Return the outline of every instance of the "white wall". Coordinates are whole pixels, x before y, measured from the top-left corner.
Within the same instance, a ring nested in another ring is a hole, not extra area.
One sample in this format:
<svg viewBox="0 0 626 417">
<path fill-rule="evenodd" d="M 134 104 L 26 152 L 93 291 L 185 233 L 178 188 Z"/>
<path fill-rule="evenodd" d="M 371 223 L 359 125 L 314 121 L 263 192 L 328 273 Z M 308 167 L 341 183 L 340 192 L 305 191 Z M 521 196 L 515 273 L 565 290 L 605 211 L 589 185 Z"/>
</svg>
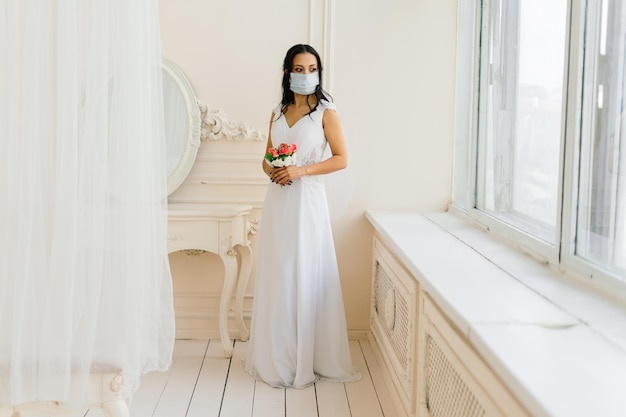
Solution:
<svg viewBox="0 0 626 417">
<path fill-rule="evenodd" d="M 369 328 L 369 307 L 372 230 L 364 216 L 366 209 L 415 210 L 425 212 L 445 210 L 450 199 L 454 108 L 454 68 L 456 25 L 456 0 L 387 0 L 383 1 L 341 0 L 298 1 L 290 0 L 160 0 L 163 54 L 177 63 L 188 75 L 200 100 L 210 108 L 221 109 L 230 119 L 244 123 L 266 133 L 270 112 L 279 101 L 282 60 L 287 49 L 295 43 L 311 43 L 326 60 L 327 86 L 335 100 L 350 147 L 350 165 L 354 180 L 354 191 L 348 211 L 334 228 L 349 329 L 354 333 Z M 210 255 L 195 257 L 175 253 L 171 258 L 175 293 L 204 295 L 202 302 L 214 303 L 221 286 L 221 266 L 218 259 Z M 231 144 L 204 144 L 200 153 L 207 155 L 215 147 L 232 146 L 246 154 L 262 156 L 265 143 Z M 185 184 L 171 197 L 171 201 L 207 198 L 201 188 Z M 215 322 L 200 316 L 214 314 L 205 307 L 198 307 L 195 311 L 197 325 L 213 326 Z M 195 308 L 189 298 L 177 297 L 177 312 L 188 307 Z M 251 203 L 260 204 L 258 186 L 252 192 Z"/>
</svg>

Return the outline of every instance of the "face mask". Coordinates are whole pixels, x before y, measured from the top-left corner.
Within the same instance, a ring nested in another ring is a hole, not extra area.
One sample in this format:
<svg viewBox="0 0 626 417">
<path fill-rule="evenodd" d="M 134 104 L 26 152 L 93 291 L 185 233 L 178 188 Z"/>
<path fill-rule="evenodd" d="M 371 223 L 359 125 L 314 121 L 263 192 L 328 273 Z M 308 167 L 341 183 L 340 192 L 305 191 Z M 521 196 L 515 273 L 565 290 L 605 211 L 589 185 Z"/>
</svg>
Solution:
<svg viewBox="0 0 626 417">
<path fill-rule="evenodd" d="M 305 95 L 309 95 L 314 93 L 316 89 L 319 84 L 319 72 L 314 72 L 306 74 L 292 73 L 290 75 L 290 90 L 298 94 Z"/>
</svg>

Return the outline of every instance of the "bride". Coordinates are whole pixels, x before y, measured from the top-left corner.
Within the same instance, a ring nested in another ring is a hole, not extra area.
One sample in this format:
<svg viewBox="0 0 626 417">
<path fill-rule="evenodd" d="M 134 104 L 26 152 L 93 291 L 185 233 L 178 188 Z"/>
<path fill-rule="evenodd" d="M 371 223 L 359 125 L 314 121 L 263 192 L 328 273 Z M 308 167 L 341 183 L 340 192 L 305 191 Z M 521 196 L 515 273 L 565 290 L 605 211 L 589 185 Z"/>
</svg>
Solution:
<svg viewBox="0 0 626 417">
<path fill-rule="evenodd" d="M 274 387 L 304 388 L 321 379 L 343 382 L 359 380 L 362 375 L 353 368 L 348 343 L 346 321 L 325 189 L 322 176 L 345 168 L 347 164 L 347 150 L 339 117 L 334 106 L 329 100 L 321 85 L 322 64 L 319 55 L 311 46 L 299 44 L 289 49 L 284 60 L 283 91 L 282 101 L 272 114 L 267 148 L 278 148 L 280 144 L 287 144 L 290 149 L 296 149 L 295 164 L 277 168 L 263 160 L 263 170 L 271 178 L 264 204 L 258 251 L 254 302 L 250 338 L 244 367 L 248 373 Z M 322 156 L 328 145 L 333 156 L 325 160 Z"/>
</svg>

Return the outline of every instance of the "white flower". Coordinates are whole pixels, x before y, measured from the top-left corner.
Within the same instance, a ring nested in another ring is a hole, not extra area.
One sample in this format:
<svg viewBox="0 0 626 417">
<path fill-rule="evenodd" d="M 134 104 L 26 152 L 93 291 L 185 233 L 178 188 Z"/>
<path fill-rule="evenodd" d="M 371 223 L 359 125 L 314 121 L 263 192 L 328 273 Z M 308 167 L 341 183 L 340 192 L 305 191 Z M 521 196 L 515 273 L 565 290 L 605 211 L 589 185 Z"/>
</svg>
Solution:
<svg viewBox="0 0 626 417">
<path fill-rule="evenodd" d="M 284 166 L 287 166 L 294 165 L 295 162 L 293 157 L 292 156 L 288 156 L 283 160 Z"/>
<path fill-rule="evenodd" d="M 290 155 L 283 155 L 272 160 L 266 159 L 267 163 L 273 167 L 277 168 L 290 166 L 296 164 L 296 153 L 294 153 Z"/>
<path fill-rule="evenodd" d="M 278 158 L 274 160 L 273 160 L 271 164 L 274 167 L 281 167 L 285 166 L 285 165 L 282 159 Z"/>
</svg>

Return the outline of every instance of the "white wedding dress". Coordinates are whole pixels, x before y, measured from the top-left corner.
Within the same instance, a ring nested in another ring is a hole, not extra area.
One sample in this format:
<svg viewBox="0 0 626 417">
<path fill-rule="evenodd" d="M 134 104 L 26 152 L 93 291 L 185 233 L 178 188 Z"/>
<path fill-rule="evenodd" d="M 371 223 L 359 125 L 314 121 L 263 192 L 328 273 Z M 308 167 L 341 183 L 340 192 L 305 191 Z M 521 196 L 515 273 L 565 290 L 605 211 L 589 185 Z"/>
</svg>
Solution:
<svg viewBox="0 0 626 417">
<path fill-rule="evenodd" d="M 272 386 L 303 388 L 309 386 L 319 378 L 345 382 L 359 380 L 360 374 L 353 368 L 349 349 L 344 307 L 324 183 L 321 176 L 305 176 L 293 181 L 292 185 L 282 186 L 272 183 L 268 187 L 262 216 L 258 250 L 254 303 L 250 338 L 245 366 L 248 373 Z M 274 148 L 282 143 L 297 144 L 297 165 L 319 163 L 327 145 L 322 126 L 323 113 L 328 109 L 334 110 L 333 104 L 322 100 L 315 112 L 302 118 L 290 128 L 283 114 L 273 122 L 271 134 Z M 280 107 L 273 114 L 280 115 Z"/>
</svg>

